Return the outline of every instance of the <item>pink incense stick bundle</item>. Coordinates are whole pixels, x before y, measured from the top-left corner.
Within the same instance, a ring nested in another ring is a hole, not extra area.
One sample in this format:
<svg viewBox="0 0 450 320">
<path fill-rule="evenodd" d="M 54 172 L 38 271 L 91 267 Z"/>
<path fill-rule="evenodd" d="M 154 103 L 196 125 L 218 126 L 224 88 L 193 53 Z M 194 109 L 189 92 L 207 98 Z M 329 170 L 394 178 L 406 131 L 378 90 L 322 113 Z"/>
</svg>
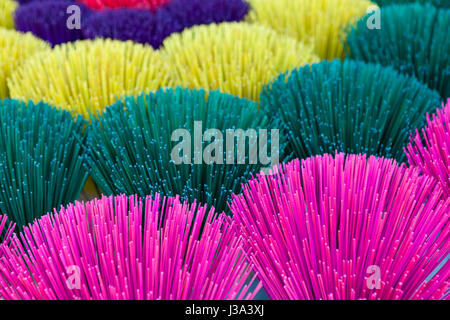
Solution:
<svg viewBox="0 0 450 320">
<path fill-rule="evenodd" d="M 434 177 L 439 180 L 444 189 L 445 194 L 450 197 L 450 99 L 447 100 L 447 106 L 443 105 L 443 108 L 433 115 L 432 120 L 427 114 L 427 126 L 422 129 L 422 135 L 417 131 L 411 142 L 405 150 L 407 156 L 410 164 L 417 167 L 423 172 Z"/>
<path fill-rule="evenodd" d="M 14 230 L 15 226 L 12 222 L 8 223 L 6 215 L 1 215 L 0 213 L 0 256 L 2 253 L 3 244 L 8 244 L 10 240 Z"/>
<path fill-rule="evenodd" d="M 450 286 L 450 263 L 445 263 L 450 247 L 449 235 L 450 197 L 444 200 L 437 181 L 431 177 L 421 175 L 418 169 L 398 165 L 394 160 L 356 155 L 337 154 L 320 156 L 280 165 L 271 175 L 259 175 L 245 186 L 242 195 L 234 196 L 231 209 L 244 237 L 244 247 L 270 298 L 279 299 L 443 299 Z M 444 264 L 431 279 L 427 279 L 440 264 Z"/>
<path fill-rule="evenodd" d="M 178 197 L 161 200 L 160 195 L 143 199 L 123 196 L 107 197 L 86 203 L 77 203 L 45 216 L 28 227 L 18 237 L 14 237 L 11 244 L 0 259 L 0 296 L 6 299 L 146 299 L 168 300 L 173 299 L 252 299 L 260 286 L 252 293 L 250 289 L 256 279 L 241 250 L 241 239 L 236 232 L 238 227 L 225 214 L 217 215 L 212 208 L 208 213 L 205 207 L 181 203 Z"/>
</svg>

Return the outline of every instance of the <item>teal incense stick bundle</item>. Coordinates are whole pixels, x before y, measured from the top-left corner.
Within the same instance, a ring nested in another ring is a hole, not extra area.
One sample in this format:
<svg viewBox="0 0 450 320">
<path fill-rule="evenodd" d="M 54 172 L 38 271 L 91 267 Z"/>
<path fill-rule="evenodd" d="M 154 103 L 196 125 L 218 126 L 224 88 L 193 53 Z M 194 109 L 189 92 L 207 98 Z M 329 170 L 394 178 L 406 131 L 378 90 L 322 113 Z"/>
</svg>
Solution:
<svg viewBox="0 0 450 320">
<path fill-rule="evenodd" d="M 409 4 L 414 3 L 427 4 L 431 4 L 437 7 L 442 8 L 450 8 L 450 1 L 446 0 L 374 0 L 374 2 L 378 4 L 381 8 L 381 6 L 386 6 L 396 4 Z"/>
<path fill-rule="evenodd" d="M 335 60 L 331 62 L 326 61 L 283 74 L 265 88 L 261 96 L 261 109 L 281 118 L 284 126 L 284 132 L 289 138 L 290 148 L 298 158 L 303 159 L 310 156 L 338 151 L 355 154 L 364 153 L 396 159 L 400 161 L 406 160 L 403 149 L 409 141 L 410 133 L 425 124 L 427 112 L 431 112 L 440 106 L 440 98 L 438 93 L 428 88 L 412 77 L 400 74 L 393 69 L 361 62 Z"/>
<path fill-rule="evenodd" d="M 346 47 L 348 56 L 353 59 L 380 64 L 386 66 L 392 66 L 402 73 L 414 76 L 429 87 L 438 91 L 443 99 L 450 97 L 450 38 L 448 34 L 450 22 L 450 9 L 439 9 L 431 5 L 422 5 L 416 3 L 405 5 L 395 5 L 382 7 L 379 16 L 379 28 L 368 28 L 376 17 L 371 14 L 363 18 L 353 27 L 349 28 Z"/>
<path fill-rule="evenodd" d="M 86 123 L 80 116 L 73 118 L 71 114 L 44 103 L 27 103 L 16 100 L 7 100 L 0 101 L 0 214 L 7 215 L 10 221 L 16 223 L 19 230 L 25 225 L 31 222 L 55 208 L 77 199 L 87 178 L 87 172 L 84 167 L 83 131 Z"/>
<path fill-rule="evenodd" d="M 218 212 L 224 211 L 232 193 L 238 193 L 241 189 L 241 184 L 264 167 L 270 167 L 275 164 L 282 153 L 284 142 L 276 133 L 277 125 L 264 113 L 258 109 L 258 104 L 249 100 L 214 91 L 194 90 L 177 88 L 157 91 L 157 92 L 128 97 L 107 108 L 97 117 L 93 117 L 87 142 L 89 149 L 88 166 L 92 177 L 102 192 L 108 195 L 115 194 L 136 194 L 142 196 L 159 193 L 169 196 L 180 195 L 182 199 L 196 200 L 215 207 Z"/>
</svg>

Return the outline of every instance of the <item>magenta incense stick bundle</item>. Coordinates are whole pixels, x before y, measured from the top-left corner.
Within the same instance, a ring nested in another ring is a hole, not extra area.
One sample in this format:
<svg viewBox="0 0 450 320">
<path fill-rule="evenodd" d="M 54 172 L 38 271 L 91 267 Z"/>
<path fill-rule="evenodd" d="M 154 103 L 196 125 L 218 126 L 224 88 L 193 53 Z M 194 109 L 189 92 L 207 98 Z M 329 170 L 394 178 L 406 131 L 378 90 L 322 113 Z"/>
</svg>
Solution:
<svg viewBox="0 0 450 320">
<path fill-rule="evenodd" d="M 443 299 L 450 286 L 450 262 L 443 263 L 450 250 L 449 232 L 450 198 L 443 200 L 442 191 L 435 179 L 420 174 L 419 170 L 398 165 L 394 160 L 356 155 L 335 154 L 319 156 L 300 161 L 296 160 L 282 165 L 271 175 L 259 175 L 245 186 L 243 194 L 234 197 L 231 208 L 245 238 L 244 246 L 269 296 L 274 299 Z M 431 279 L 427 279 L 442 262 L 442 267 Z"/>
<path fill-rule="evenodd" d="M 157 299 L 165 300 L 178 299 L 251 299 L 255 295 L 250 290 L 256 280 L 241 250 L 241 240 L 236 231 L 236 225 L 225 214 L 217 215 L 213 209 L 207 212 L 205 207 L 183 203 L 177 198 L 161 199 L 159 195 L 142 199 L 135 196 L 106 197 L 86 203 L 77 203 L 52 214 L 47 215 L 25 229 L 20 235 L 21 242 L 18 237 L 14 237 L 11 244 L 0 259 L 0 295 L 6 299 Z"/>
<path fill-rule="evenodd" d="M 6 216 L 0 214 L 0 256 L 2 252 L 2 244 L 7 244 L 9 241 L 11 237 L 15 227 L 15 226 L 16 225 L 11 222 L 8 223 L 7 216 Z"/>
<path fill-rule="evenodd" d="M 429 114 L 427 117 L 427 126 L 421 130 L 422 135 L 417 131 L 411 142 L 405 150 L 410 164 L 419 168 L 421 171 L 438 179 L 443 187 L 445 195 L 450 197 L 450 100 L 449 98 L 446 105 L 430 118 Z"/>
</svg>

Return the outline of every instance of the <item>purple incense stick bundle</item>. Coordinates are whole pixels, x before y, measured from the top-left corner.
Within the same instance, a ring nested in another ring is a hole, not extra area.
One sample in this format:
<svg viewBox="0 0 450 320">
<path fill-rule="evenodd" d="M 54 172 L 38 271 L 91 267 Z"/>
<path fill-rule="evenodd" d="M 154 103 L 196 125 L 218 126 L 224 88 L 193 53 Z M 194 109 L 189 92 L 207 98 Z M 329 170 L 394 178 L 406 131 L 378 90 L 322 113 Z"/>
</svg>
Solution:
<svg viewBox="0 0 450 320">
<path fill-rule="evenodd" d="M 244 247 L 270 298 L 278 299 L 445 299 L 445 294 L 450 288 L 450 263 L 445 260 L 450 251 L 450 198 L 443 200 L 442 191 L 435 179 L 420 174 L 419 170 L 398 165 L 394 160 L 356 155 L 319 156 L 300 161 L 296 160 L 279 166 L 272 175 L 259 175 L 245 186 L 242 195 L 235 196 L 231 206 L 232 211 L 244 237 Z M 440 264 L 444 264 L 431 279 L 427 279 Z"/>
<path fill-rule="evenodd" d="M 45 216 L 28 227 L 18 237 L 14 237 L 10 245 L 0 259 L 0 296 L 6 299 L 157 299 L 163 300 L 196 299 L 251 299 L 258 290 L 259 286 L 252 293 L 250 289 L 256 279 L 241 250 L 241 240 L 234 222 L 224 214 L 217 215 L 213 209 L 207 212 L 205 207 L 180 202 L 179 197 L 161 199 L 159 195 L 142 199 L 135 196 L 106 197 L 86 203 L 77 203 Z"/>
<path fill-rule="evenodd" d="M 422 129 L 422 136 L 416 129 L 416 133 L 411 142 L 405 150 L 407 156 L 410 164 L 419 168 L 421 171 L 438 179 L 443 187 L 445 194 L 450 197 L 450 99 L 447 100 L 447 106 L 443 105 L 443 108 L 433 115 L 432 120 L 427 114 L 427 126 Z"/>
<path fill-rule="evenodd" d="M 84 27 L 81 23 L 92 13 L 85 5 L 69 0 L 46 0 L 32 2 L 22 5 L 15 11 L 15 26 L 18 31 L 25 32 L 30 32 L 34 35 L 48 42 L 53 46 L 68 42 L 71 42 L 83 39 L 82 30 Z M 69 9 L 75 6 L 80 10 L 80 25 L 76 26 L 76 19 L 74 20 L 68 12 L 73 12 Z"/>
<path fill-rule="evenodd" d="M 177 33 L 196 25 L 238 21 L 243 21 L 249 11 L 250 7 L 246 1 L 242 0 L 172 0 L 155 11 L 135 9 L 108 10 L 97 12 L 89 16 L 84 23 L 82 32 L 85 39 L 103 38 L 109 38 L 124 41 L 129 40 L 144 44 L 151 44 L 156 50 L 160 47 L 165 39 L 174 33 Z"/>
</svg>

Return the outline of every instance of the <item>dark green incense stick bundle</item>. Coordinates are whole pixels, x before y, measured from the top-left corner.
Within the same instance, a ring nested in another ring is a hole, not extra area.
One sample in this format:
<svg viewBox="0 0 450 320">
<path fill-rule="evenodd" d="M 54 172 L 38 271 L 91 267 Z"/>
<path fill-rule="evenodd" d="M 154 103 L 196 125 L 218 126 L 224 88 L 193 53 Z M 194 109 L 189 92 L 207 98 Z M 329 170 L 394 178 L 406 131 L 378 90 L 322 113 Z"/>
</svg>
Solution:
<svg viewBox="0 0 450 320">
<path fill-rule="evenodd" d="M 195 200 L 214 206 L 219 213 L 227 208 L 226 203 L 232 193 L 239 193 L 242 184 L 254 173 L 259 173 L 262 168 L 271 166 L 281 154 L 284 146 L 282 138 L 276 135 L 277 125 L 263 112 L 259 110 L 257 103 L 249 100 L 218 92 L 210 92 L 177 88 L 164 90 L 138 96 L 130 96 L 109 107 L 91 123 L 88 144 L 90 148 L 88 164 L 92 177 L 103 193 L 108 194 L 146 195 L 159 193 L 169 196 L 179 195 L 184 199 Z M 236 136 L 228 136 L 229 130 L 235 131 Z M 243 139 L 245 146 L 239 143 L 238 135 Z"/>
<path fill-rule="evenodd" d="M 354 154 L 362 153 L 393 158 L 401 161 L 405 160 L 403 149 L 409 141 L 410 133 L 425 123 L 427 112 L 431 112 L 440 106 L 440 98 L 437 92 L 431 90 L 412 77 L 402 75 L 391 68 L 361 62 L 333 60 L 319 63 L 284 74 L 265 88 L 261 96 L 261 108 L 272 114 L 280 117 L 285 127 L 285 133 L 289 138 L 290 146 L 296 157 L 303 159 L 314 155 L 328 153 L 332 154 L 336 151 Z"/>
<path fill-rule="evenodd" d="M 44 103 L 27 103 L 8 99 L 0 102 L 0 213 L 8 216 L 10 221 L 15 222 L 19 229 L 43 215 L 59 207 L 77 199 L 83 187 L 88 175 L 83 165 L 84 160 L 83 135 L 86 123 L 80 116 L 73 118 L 69 112 L 63 111 Z"/>
</svg>

